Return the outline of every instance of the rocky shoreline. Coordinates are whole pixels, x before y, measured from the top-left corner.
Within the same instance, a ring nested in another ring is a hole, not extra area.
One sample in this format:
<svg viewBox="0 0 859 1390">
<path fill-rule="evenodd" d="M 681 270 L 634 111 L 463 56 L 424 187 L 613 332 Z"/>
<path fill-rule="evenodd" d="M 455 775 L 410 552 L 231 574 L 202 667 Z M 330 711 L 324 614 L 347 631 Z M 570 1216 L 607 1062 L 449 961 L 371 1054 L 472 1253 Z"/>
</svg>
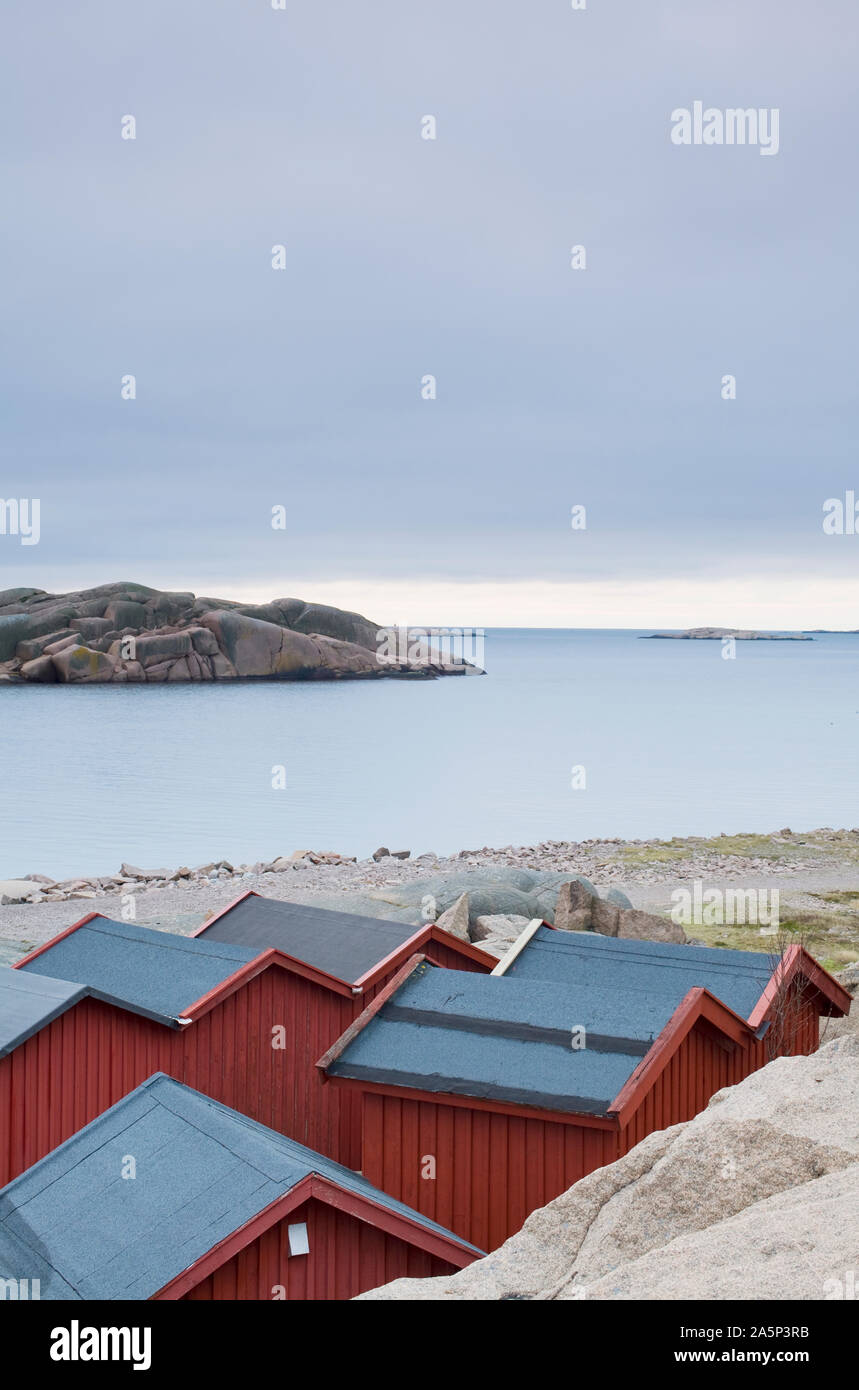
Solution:
<svg viewBox="0 0 859 1390">
<path fill-rule="evenodd" d="M 788 829 L 766 836 L 722 836 L 709 840 L 697 837 L 669 841 L 601 839 L 579 842 L 547 841 L 528 847 L 465 849 L 448 858 L 431 852 L 412 857 L 411 851 L 381 848 L 365 861 L 333 851 L 300 850 L 266 861 L 239 864 L 222 858 L 197 867 L 143 869 L 125 862 L 115 874 L 85 875 L 58 881 L 35 871 L 6 882 L 0 893 L 0 907 L 23 901 L 35 903 L 94 898 L 113 893 L 228 881 L 241 885 L 244 880 L 298 871 L 306 884 L 327 882 L 324 870 L 354 868 L 349 879 L 369 883 L 386 882 L 392 871 L 408 868 L 408 875 L 460 865 L 498 865 L 599 876 L 603 883 L 667 884 L 709 876 L 751 876 L 770 873 L 775 866 L 780 876 L 803 873 L 834 858 L 845 873 L 859 868 L 859 829 L 840 831 L 825 829 L 796 834 Z M 324 871 L 319 877 L 305 872 L 317 868 Z M 18 884 L 21 892 L 11 892 L 9 884 Z"/>
<path fill-rule="evenodd" d="M 66 684 L 204 682 L 245 679 L 312 680 L 401 678 L 421 679 L 476 673 L 474 665 L 437 652 L 420 636 L 395 658 L 381 654 L 380 639 L 388 631 L 358 614 L 293 598 L 276 599 L 265 605 L 245 604 L 183 592 L 159 591 L 140 584 L 120 582 L 57 596 L 41 590 L 20 588 L 0 592 L 0 684 Z"/>
<path fill-rule="evenodd" d="M 766 835 L 743 835 L 660 840 L 545 841 L 535 846 L 467 849 L 451 856 L 381 849 L 365 860 L 330 851 L 297 850 L 266 861 L 245 863 L 219 858 L 201 866 L 146 869 L 126 861 L 117 872 L 56 881 L 37 871 L 0 883 L 0 959 L 22 953 L 94 910 L 118 919 L 131 910 L 136 922 L 187 933 L 249 888 L 264 895 L 400 920 L 413 920 L 425 897 L 432 896 L 441 913 L 466 891 L 470 895 L 472 924 L 479 915 L 543 916 L 560 883 L 576 878 L 590 885 L 604 900 L 666 918 L 677 886 L 701 881 L 709 886 L 776 887 L 781 891 L 783 913 L 794 927 L 808 930 L 817 954 L 839 966 L 859 957 L 859 829 L 799 832 L 785 829 Z M 760 938 L 733 928 L 731 933 L 693 929 L 695 936 L 720 944 L 760 950 Z"/>
</svg>

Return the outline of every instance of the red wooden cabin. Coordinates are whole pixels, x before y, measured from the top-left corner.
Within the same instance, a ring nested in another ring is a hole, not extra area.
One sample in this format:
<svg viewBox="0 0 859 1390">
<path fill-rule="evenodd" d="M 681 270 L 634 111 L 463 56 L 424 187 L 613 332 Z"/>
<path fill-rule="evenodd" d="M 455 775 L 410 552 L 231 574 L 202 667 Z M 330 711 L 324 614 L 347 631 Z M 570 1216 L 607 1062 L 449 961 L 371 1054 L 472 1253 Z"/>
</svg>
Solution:
<svg viewBox="0 0 859 1390">
<path fill-rule="evenodd" d="M 375 1189 L 359 1175 L 163 1075 L 156 1074 L 7 1186 L 0 1196 L 0 1279 L 38 1281 L 37 1298 L 63 1300 L 344 1300 L 399 1277 L 423 1277 L 454 1273 L 481 1253 L 425 1217 Z"/>
<path fill-rule="evenodd" d="M 321 1086 L 316 1061 L 417 951 L 441 968 L 489 974 L 497 964 L 496 958 L 457 938 L 431 922 L 420 927 L 263 897 L 249 890 L 194 932 L 196 941 L 233 943 L 254 950 L 275 949 L 289 969 L 288 1049 L 302 1090 L 296 1108 L 304 1127 L 283 1131 L 354 1169 L 361 1166 L 361 1104 L 350 1094 Z"/>
<path fill-rule="evenodd" d="M 736 1083 L 777 1055 L 815 1050 L 820 1014 L 845 1014 L 851 996 L 801 949 L 794 946 L 777 966 L 766 957 L 538 929 L 532 974 L 455 978 L 415 957 L 318 1063 L 332 1085 L 360 1097 L 363 1108 L 362 1172 L 367 1179 L 489 1251 L 519 1229 L 527 1216 L 597 1167 L 613 1162 L 653 1131 L 692 1118 L 720 1088 Z"/>
<path fill-rule="evenodd" d="M 432 926 L 413 931 L 392 952 L 387 934 L 376 947 L 367 928 L 361 935 L 367 966 L 358 978 L 339 978 L 278 950 L 184 937 L 90 915 L 0 974 L 0 1184 L 6 1183 L 159 1069 L 353 1169 L 360 1163 L 360 1103 L 321 1084 L 315 1061 L 416 949 L 427 949 L 446 965 L 489 972 L 494 959 Z"/>
</svg>

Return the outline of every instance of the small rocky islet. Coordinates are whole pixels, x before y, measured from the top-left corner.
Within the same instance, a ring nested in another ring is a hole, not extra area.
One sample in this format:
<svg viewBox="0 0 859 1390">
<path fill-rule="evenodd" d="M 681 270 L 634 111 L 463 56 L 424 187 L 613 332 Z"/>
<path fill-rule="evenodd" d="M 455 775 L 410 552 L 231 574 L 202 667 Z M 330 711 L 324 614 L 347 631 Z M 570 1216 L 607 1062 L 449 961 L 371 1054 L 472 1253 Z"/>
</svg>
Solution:
<svg viewBox="0 0 859 1390">
<path fill-rule="evenodd" d="M 777 633 L 731 628 L 707 627 L 700 627 L 679 631 L 662 631 L 650 634 L 639 634 L 645 640 L 723 640 L 727 638 L 744 641 L 812 641 L 814 637 L 805 633 Z"/>
<path fill-rule="evenodd" d="M 0 684 L 208 682 L 241 679 L 304 680 L 418 678 L 471 673 L 476 669 L 464 661 L 447 660 L 424 645 L 419 660 L 393 661 L 379 658 L 379 639 L 385 629 L 356 613 L 295 598 L 278 598 L 266 604 L 247 604 L 183 592 L 160 591 L 137 583 L 117 582 L 59 596 L 39 589 L 21 588 L 0 591 Z"/>
</svg>

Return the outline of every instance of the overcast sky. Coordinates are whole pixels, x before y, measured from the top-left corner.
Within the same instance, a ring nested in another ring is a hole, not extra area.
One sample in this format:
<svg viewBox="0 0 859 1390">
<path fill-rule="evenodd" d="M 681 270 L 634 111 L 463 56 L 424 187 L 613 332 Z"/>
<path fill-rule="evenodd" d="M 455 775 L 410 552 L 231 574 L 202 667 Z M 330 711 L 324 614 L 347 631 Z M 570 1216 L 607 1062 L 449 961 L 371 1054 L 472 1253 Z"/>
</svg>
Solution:
<svg viewBox="0 0 859 1390">
<path fill-rule="evenodd" d="M 0 535 L 0 584 L 64 590 L 120 578 L 232 597 L 303 596 L 363 609 L 378 620 L 577 626 L 725 624 L 859 627 L 859 536 L 824 536 L 822 502 L 859 486 L 857 451 L 857 8 L 855 0 L 588 0 L 585 12 L 562 0 L 285 0 L 153 0 L 49 1 L 7 18 L 4 68 L 3 379 L 7 395 L 0 496 L 41 499 L 40 544 Z M 672 145 L 671 112 L 694 103 L 779 110 L 779 148 Z M 571 530 L 571 505 L 587 506 L 587 530 Z M 571 245 L 586 246 L 587 269 L 570 269 Z M 120 398 L 123 375 L 136 376 L 137 399 Z M 421 379 L 436 376 L 437 400 L 421 399 Z M 736 400 L 721 399 L 723 375 L 736 376 Z M 272 270 L 272 246 L 286 246 L 286 269 Z M 436 117 L 437 139 L 421 139 L 423 116 Z M 121 139 L 123 116 L 136 117 L 136 140 Z M 286 507 L 286 529 L 270 527 L 275 505 Z"/>
</svg>

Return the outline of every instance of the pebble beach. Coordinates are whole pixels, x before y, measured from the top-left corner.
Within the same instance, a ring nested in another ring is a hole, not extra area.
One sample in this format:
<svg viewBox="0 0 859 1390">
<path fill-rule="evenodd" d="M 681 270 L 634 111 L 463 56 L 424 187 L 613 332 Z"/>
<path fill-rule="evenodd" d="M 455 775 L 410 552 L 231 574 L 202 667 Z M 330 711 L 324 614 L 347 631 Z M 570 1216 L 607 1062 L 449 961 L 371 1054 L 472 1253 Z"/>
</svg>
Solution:
<svg viewBox="0 0 859 1390">
<path fill-rule="evenodd" d="M 585 876 L 601 890 L 620 889 L 637 908 L 667 915 L 676 888 L 700 881 L 708 887 L 779 890 L 784 911 L 808 918 L 833 937 L 842 957 L 859 957 L 859 829 L 796 831 L 785 828 L 768 834 L 741 834 L 708 839 L 547 841 L 531 846 L 478 847 L 442 858 L 429 851 L 413 853 L 392 843 L 393 852 L 362 860 L 347 859 L 332 851 L 294 850 L 272 861 L 242 864 L 220 859 L 204 865 L 150 868 L 125 862 L 115 875 L 85 876 L 56 883 L 33 868 L 14 882 L 18 894 L 25 879 L 31 886 L 28 901 L 13 901 L 0 883 L 0 959 L 10 962 L 94 910 L 117 920 L 130 913 L 139 924 L 187 934 L 246 890 L 271 897 L 365 912 L 368 896 L 378 901 L 378 916 L 389 915 L 385 895 L 419 881 L 479 871 L 525 869 Z"/>
</svg>

